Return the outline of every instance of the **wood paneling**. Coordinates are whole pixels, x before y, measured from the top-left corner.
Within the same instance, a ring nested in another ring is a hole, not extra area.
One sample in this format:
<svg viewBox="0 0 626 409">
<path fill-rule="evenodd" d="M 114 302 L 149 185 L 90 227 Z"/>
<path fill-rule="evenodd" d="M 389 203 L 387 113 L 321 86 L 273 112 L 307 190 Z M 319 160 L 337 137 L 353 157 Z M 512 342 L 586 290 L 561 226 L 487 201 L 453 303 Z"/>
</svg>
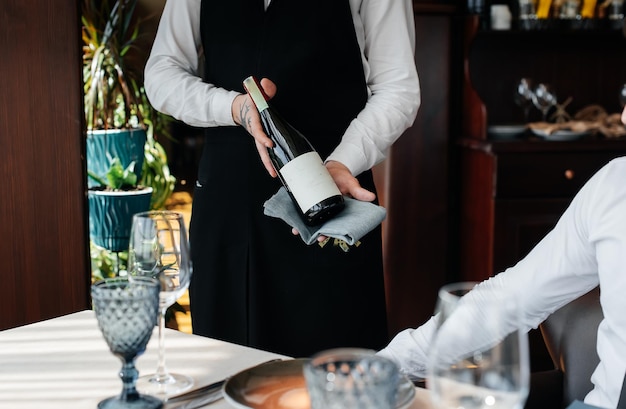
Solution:
<svg viewBox="0 0 626 409">
<path fill-rule="evenodd" d="M 0 330 L 88 308 L 88 283 L 90 278 L 88 252 L 83 152 L 80 28 L 78 5 L 75 0 L 36 1 L 32 0 L 4 0 L 0 5 L 0 139 L 2 157 L 0 164 L 1 197 L 0 202 L 0 257 L 2 261 L 0 293 Z"/>
<path fill-rule="evenodd" d="M 450 73 L 451 17 L 446 15 L 426 15 L 416 14 L 416 64 L 420 76 L 422 104 L 414 125 L 394 144 L 387 159 L 376 171 L 382 203 L 387 207 L 388 216 L 384 224 L 384 258 L 390 335 L 394 335 L 404 328 L 417 326 L 432 315 L 435 305 L 437 291 L 445 281 L 448 257 L 448 179 L 450 170 L 448 147 L 450 127 Z"/>
</svg>

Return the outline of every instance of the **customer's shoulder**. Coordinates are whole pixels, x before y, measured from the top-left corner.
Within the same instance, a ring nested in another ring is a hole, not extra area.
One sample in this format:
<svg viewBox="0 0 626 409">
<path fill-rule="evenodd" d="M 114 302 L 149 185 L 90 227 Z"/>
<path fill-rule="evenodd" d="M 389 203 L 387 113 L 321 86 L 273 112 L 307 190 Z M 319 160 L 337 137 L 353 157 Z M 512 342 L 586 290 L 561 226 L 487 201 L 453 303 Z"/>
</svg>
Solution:
<svg viewBox="0 0 626 409">
<path fill-rule="evenodd" d="M 621 200 L 626 197 L 626 156 L 613 159 L 606 164 L 588 181 L 583 189 L 591 192 L 595 192 L 595 196 L 605 202 L 610 201 L 610 196 L 618 196 Z"/>
<path fill-rule="evenodd" d="M 626 156 L 621 156 L 623 157 L 618 157 L 608 162 L 598 173 L 603 175 L 607 179 L 611 180 L 615 179 L 622 182 L 626 180 Z"/>
</svg>

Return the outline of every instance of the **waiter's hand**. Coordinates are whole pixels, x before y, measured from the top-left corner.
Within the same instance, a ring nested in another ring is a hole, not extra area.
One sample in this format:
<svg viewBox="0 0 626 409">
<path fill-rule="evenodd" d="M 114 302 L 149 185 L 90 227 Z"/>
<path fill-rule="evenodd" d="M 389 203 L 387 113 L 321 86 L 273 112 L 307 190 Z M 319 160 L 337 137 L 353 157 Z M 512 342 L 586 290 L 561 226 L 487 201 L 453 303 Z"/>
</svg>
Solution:
<svg viewBox="0 0 626 409">
<path fill-rule="evenodd" d="M 263 130 L 259 114 L 254 103 L 248 94 L 243 94 L 236 97 L 233 101 L 231 108 L 232 115 L 235 122 L 243 127 L 254 137 L 256 146 L 263 164 L 270 175 L 274 177 L 278 176 L 271 162 L 267 149 L 273 146 L 273 143 Z M 276 93 L 277 87 L 270 79 L 264 78 L 261 81 L 261 86 L 266 95 L 271 99 Z"/>
<path fill-rule="evenodd" d="M 334 161 L 330 161 L 326 163 L 326 167 L 342 194 L 357 200 L 369 202 L 373 201 L 377 197 L 374 193 L 362 187 L 357 179 L 353 176 L 348 168 L 340 162 Z"/>
<path fill-rule="evenodd" d="M 351 173 L 347 167 L 341 163 L 336 161 L 330 161 L 326 163 L 326 167 L 342 194 L 346 196 L 351 197 L 358 200 L 370 202 L 376 198 L 376 195 L 372 192 L 362 187 L 359 182 Z M 318 242 L 326 241 L 326 236 L 318 236 Z M 297 229 L 293 228 L 292 233 L 297 236 L 299 233 Z"/>
</svg>

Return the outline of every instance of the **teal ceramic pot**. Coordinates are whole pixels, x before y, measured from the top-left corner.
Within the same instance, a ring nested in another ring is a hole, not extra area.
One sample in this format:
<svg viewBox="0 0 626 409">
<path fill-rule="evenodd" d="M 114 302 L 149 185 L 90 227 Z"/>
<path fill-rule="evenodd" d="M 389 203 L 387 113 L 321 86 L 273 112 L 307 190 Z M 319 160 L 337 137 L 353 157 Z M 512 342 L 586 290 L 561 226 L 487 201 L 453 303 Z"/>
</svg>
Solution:
<svg viewBox="0 0 626 409">
<path fill-rule="evenodd" d="M 150 206 L 150 201 L 153 189 L 149 187 L 139 191 L 108 191 L 88 190 L 89 216 L 89 229 L 90 239 L 97 245 L 110 251 L 117 252 L 128 250 L 129 238 L 132 225 L 132 216 L 137 213 L 148 211 Z"/>
<path fill-rule="evenodd" d="M 147 138 L 146 130 L 137 128 L 139 129 L 123 130 L 96 130 L 87 132 L 86 150 L 87 158 L 87 166 L 88 170 L 106 179 L 106 174 L 110 167 L 113 158 L 118 157 L 121 163 L 124 168 L 128 167 L 131 162 L 135 161 L 135 166 L 134 170 L 138 180 L 141 180 L 141 174 L 144 157 L 144 149 Z M 88 187 L 97 186 L 96 182 L 88 178 Z"/>
</svg>

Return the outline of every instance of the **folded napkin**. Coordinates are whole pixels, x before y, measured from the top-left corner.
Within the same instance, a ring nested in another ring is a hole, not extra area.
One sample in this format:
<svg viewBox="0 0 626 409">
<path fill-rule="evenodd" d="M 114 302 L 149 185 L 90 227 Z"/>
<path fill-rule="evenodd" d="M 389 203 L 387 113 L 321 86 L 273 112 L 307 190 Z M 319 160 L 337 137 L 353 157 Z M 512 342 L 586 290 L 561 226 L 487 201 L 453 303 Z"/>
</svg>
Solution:
<svg viewBox="0 0 626 409">
<path fill-rule="evenodd" d="M 275 195 L 264 203 L 264 214 L 281 219 L 294 228 L 298 230 L 303 241 L 309 245 L 317 242 L 317 238 L 321 235 L 338 239 L 345 241 L 349 245 L 354 245 L 366 234 L 372 230 L 386 218 L 386 208 L 374 204 L 344 197 L 345 207 L 339 214 L 319 226 L 309 226 L 304 223 L 288 193 L 282 186 Z"/>
</svg>

